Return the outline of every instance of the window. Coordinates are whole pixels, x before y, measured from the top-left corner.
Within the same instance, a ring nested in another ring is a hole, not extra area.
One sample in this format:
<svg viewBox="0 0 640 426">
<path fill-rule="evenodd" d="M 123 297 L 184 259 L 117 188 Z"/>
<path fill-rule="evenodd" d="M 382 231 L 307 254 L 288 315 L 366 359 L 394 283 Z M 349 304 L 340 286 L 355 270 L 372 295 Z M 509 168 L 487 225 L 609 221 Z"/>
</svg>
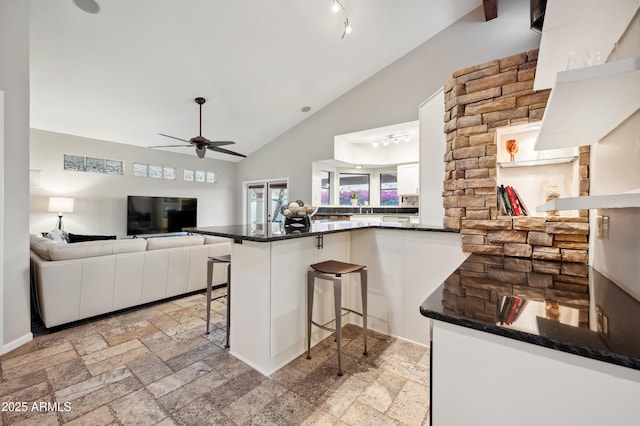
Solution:
<svg viewBox="0 0 640 426">
<path fill-rule="evenodd" d="M 353 196 L 357 197 L 358 204 L 363 205 L 368 204 L 370 199 L 369 195 L 370 187 L 370 174 L 345 173 L 339 173 L 339 186 L 340 196 L 339 205 L 350 205 L 352 204 L 351 200 Z"/>
<path fill-rule="evenodd" d="M 330 181 L 330 171 L 321 170 L 320 174 L 321 180 L 321 205 L 330 205 L 330 192 L 331 188 Z"/>
<path fill-rule="evenodd" d="M 397 173 L 394 172 L 390 173 L 380 173 L 380 206 L 398 206 L 399 202 L 397 186 Z"/>
</svg>

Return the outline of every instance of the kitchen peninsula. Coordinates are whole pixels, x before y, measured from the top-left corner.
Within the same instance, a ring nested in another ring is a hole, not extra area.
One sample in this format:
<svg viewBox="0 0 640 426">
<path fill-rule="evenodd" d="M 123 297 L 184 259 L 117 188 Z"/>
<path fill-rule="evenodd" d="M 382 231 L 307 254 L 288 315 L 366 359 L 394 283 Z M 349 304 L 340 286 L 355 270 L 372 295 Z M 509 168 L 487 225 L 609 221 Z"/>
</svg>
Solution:
<svg viewBox="0 0 640 426">
<path fill-rule="evenodd" d="M 640 303 L 591 266 L 585 264 L 474 254 L 466 259 L 421 306 L 421 314 L 432 319 L 431 372 L 431 398 L 432 424 L 486 424 L 512 424 L 512 419 L 518 416 L 518 424 L 636 425 L 638 421 L 637 397 L 640 387 Z"/>
<path fill-rule="evenodd" d="M 424 300 L 465 257 L 460 248 L 460 236 L 456 231 L 413 224 L 385 222 L 376 225 L 353 221 L 314 221 L 308 229 L 290 232 L 277 224 L 258 230 L 246 225 L 187 228 L 187 232 L 226 237 L 234 240 L 232 251 L 231 343 L 230 353 L 266 375 L 270 375 L 305 351 L 306 275 L 310 264 L 331 259 L 367 265 L 369 273 L 368 286 L 368 327 L 373 330 L 422 344 L 430 342 L 424 319 L 418 311 L 417 301 Z M 317 322 L 327 322 L 333 318 L 333 303 L 331 286 L 316 286 L 314 315 Z M 343 297 L 344 305 L 359 310 L 358 286 L 348 285 Z M 329 332 L 317 329 L 312 336 L 312 345 L 325 338 Z M 351 322 L 360 325 L 359 317 L 348 314 L 343 323 Z M 347 281 L 357 277 L 344 277 Z"/>
</svg>

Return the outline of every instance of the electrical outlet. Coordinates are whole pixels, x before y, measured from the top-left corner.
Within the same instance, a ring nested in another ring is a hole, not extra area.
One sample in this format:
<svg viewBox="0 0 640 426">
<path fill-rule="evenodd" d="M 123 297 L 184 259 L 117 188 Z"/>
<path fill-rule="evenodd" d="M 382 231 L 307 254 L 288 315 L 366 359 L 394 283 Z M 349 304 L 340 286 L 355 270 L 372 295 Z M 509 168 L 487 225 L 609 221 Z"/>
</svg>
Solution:
<svg viewBox="0 0 640 426">
<path fill-rule="evenodd" d="M 596 218 L 596 237 L 601 238 L 605 239 L 609 237 L 609 217 L 607 216 L 598 215 Z"/>
<path fill-rule="evenodd" d="M 602 334 L 607 335 L 608 335 L 608 317 L 602 310 L 599 306 L 596 306 L 596 315 L 597 331 Z"/>
</svg>

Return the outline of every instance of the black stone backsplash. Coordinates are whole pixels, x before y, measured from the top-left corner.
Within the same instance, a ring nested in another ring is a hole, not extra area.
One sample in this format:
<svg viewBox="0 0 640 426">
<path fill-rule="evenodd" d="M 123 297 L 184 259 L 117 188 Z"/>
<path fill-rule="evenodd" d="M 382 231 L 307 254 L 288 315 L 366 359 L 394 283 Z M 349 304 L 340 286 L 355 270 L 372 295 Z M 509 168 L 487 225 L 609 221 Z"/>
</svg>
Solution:
<svg viewBox="0 0 640 426">
<path fill-rule="evenodd" d="M 360 207 L 319 207 L 316 215 L 342 215 L 365 214 L 418 214 L 419 210 L 417 207 L 379 207 L 364 206 Z"/>
</svg>

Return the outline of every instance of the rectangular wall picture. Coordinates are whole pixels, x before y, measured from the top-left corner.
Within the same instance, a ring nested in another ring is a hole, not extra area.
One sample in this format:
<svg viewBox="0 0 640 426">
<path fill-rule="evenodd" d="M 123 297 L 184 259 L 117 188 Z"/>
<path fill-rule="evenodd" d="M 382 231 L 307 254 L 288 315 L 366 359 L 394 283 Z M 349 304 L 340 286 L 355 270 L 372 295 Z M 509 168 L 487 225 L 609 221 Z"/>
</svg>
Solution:
<svg viewBox="0 0 640 426">
<path fill-rule="evenodd" d="M 89 157 L 86 157 L 86 171 L 88 172 L 101 173 L 105 173 L 105 159 L 101 159 Z"/>
<path fill-rule="evenodd" d="M 77 171 L 85 171 L 85 156 L 80 156 L 64 154 L 64 170 Z"/>
<path fill-rule="evenodd" d="M 176 173 L 176 168 L 174 167 L 165 167 L 167 166 L 163 167 L 163 173 L 164 179 L 174 180 L 177 178 Z"/>
<path fill-rule="evenodd" d="M 113 175 L 123 175 L 124 170 L 123 161 L 117 160 L 108 160 L 108 158 L 105 162 L 105 173 Z"/>
<path fill-rule="evenodd" d="M 134 163 L 133 166 L 133 175 L 137 177 L 147 177 L 148 175 L 148 164 Z"/>
</svg>

